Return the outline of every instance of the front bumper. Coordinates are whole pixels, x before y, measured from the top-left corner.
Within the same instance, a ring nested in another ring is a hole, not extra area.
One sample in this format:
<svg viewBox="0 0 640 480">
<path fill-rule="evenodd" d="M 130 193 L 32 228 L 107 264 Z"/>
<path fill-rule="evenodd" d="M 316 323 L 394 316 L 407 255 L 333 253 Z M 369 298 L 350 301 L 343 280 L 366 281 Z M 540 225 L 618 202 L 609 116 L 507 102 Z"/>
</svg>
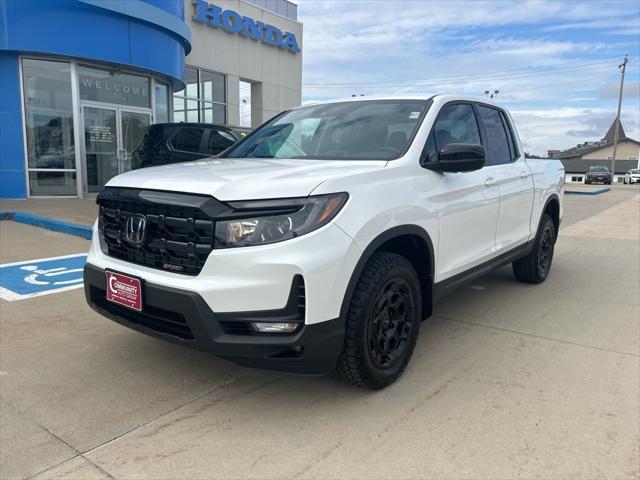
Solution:
<svg viewBox="0 0 640 480">
<path fill-rule="evenodd" d="M 586 181 L 592 183 L 602 183 L 604 184 L 611 183 L 611 178 L 609 177 L 586 177 Z"/>
<path fill-rule="evenodd" d="M 86 299 L 90 306 L 99 313 L 123 325 L 143 333 L 191 348 L 217 355 L 239 364 L 264 369 L 303 374 L 324 374 L 333 370 L 344 341 L 344 325 L 338 318 L 311 325 L 301 324 L 299 329 L 293 334 L 258 335 L 249 333 L 245 330 L 243 334 L 230 334 L 227 322 L 242 324 L 247 320 L 242 314 L 216 314 L 198 293 L 143 281 L 143 311 L 138 312 L 106 300 L 106 281 L 105 270 L 87 262 L 84 271 L 84 283 Z M 273 311 L 251 312 L 252 315 L 273 316 Z"/>
<path fill-rule="evenodd" d="M 142 279 L 151 284 L 197 293 L 213 312 L 239 312 L 272 310 L 282 308 L 286 303 L 294 277 L 299 274 L 304 279 L 307 300 L 304 323 L 310 325 L 338 317 L 344 296 L 353 271 L 362 253 L 353 240 L 332 223 L 311 233 L 286 241 L 261 246 L 213 250 L 200 273 L 194 276 L 159 270 L 105 255 L 101 247 L 96 223 L 94 227 L 92 243 L 87 260 L 89 264 L 102 269 L 108 269 Z"/>
</svg>

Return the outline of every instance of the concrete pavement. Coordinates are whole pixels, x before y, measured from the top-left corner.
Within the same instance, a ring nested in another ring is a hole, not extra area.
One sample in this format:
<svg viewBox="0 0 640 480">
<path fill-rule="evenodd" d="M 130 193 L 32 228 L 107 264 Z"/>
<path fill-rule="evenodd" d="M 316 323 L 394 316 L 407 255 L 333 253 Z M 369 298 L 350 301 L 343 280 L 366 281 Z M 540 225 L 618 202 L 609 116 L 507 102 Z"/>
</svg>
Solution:
<svg viewBox="0 0 640 480">
<path fill-rule="evenodd" d="M 101 318 L 84 305 L 81 289 L 0 305 L 0 478 L 156 478 L 160 479 L 389 478 L 585 478 L 640 479 L 640 199 L 635 188 L 618 189 L 593 197 L 566 197 L 562 229 L 550 278 L 538 287 L 517 283 L 506 267 L 456 291 L 437 305 L 434 316 L 423 324 L 414 356 L 403 378 L 380 393 L 358 390 L 329 377 L 303 377 L 271 374 L 239 367 L 225 361 L 144 336 Z M 3 263 L 33 251 L 35 255 L 54 244 L 65 253 L 81 253 L 80 245 L 66 242 L 63 235 L 36 229 L 3 222 L 0 249 Z M 29 238 L 33 245 L 13 253 L 16 238 Z"/>
</svg>

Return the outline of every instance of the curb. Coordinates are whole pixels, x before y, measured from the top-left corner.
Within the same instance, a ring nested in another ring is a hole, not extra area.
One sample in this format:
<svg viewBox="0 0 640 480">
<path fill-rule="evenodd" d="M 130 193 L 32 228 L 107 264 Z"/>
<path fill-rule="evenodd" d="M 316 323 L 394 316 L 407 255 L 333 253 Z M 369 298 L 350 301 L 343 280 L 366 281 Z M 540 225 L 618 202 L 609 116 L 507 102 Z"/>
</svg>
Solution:
<svg viewBox="0 0 640 480">
<path fill-rule="evenodd" d="M 67 234 L 81 237 L 90 240 L 92 236 L 92 227 L 54 219 L 23 212 L 6 212 L 0 211 L 0 220 L 12 220 L 17 222 L 31 225 Z"/>
<path fill-rule="evenodd" d="M 611 191 L 611 188 L 604 188 L 599 190 L 591 191 L 565 191 L 565 194 L 576 195 L 598 195 L 606 192 Z"/>
</svg>

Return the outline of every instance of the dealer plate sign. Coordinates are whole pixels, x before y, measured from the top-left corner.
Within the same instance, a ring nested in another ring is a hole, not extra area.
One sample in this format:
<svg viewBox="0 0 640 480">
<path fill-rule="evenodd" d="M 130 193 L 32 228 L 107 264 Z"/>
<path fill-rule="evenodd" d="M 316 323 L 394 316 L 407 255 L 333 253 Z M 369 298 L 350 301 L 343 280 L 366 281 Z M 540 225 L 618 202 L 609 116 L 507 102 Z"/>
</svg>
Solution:
<svg viewBox="0 0 640 480">
<path fill-rule="evenodd" d="M 142 311 L 142 291 L 140 279 L 110 271 L 106 271 L 107 290 L 106 295 L 107 300 L 127 307 L 138 311 Z"/>
</svg>

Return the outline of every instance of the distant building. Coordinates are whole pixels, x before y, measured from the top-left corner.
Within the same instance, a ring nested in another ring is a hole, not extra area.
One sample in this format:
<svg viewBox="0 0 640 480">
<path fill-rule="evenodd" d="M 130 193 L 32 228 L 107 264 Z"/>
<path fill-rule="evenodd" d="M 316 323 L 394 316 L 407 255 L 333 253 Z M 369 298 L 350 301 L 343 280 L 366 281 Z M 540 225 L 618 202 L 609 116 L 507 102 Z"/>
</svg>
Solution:
<svg viewBox="0 0 640 480">
<path fill-rule="evenodd" d="M 565 168 L 567 182 L 584 182 L 584 174 L 590 166 L 599 165 L 607 166 L 611 170 L 615 129 L 615 120 L 604 137 L 598 141 L 586 141 L 572 148 L 563 151 L 557 150 L 548 150 L 548 157 L 561 160 Z M 621 123 L 618 132 L 618 142 L 614 178 L 614 182 L 622 182 L 625 173 L 631 168 L 640 168 L 640 142 L 627 136 Z"/>
</svg>

